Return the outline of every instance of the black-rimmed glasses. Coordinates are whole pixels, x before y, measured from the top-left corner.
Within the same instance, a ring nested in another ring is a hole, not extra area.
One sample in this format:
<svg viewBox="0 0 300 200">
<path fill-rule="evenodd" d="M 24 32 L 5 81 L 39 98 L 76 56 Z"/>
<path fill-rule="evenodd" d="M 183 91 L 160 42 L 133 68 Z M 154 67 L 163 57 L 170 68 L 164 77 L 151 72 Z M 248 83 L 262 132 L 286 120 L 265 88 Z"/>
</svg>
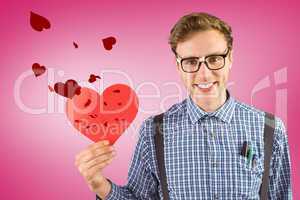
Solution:
<svg viewBox="0 0 300 200">
<path fill-rule="evenodd" d="M 208 69 L 213 70 L 218 70 L 224 67 L 225 65 L 225 60 L 230 50 L 227 48 L 225 54 L 218 54 L 210 55 L 202 57 L 194 57 L 180 58 L 177 54 L 176 59 L 179 64 L 180 62 L 180 66 L 181 66 L 183 71 L 188 73 L 192 73 L 197 72 L 200 68 L 201 64 L 204 62 Z"/>
</svg>

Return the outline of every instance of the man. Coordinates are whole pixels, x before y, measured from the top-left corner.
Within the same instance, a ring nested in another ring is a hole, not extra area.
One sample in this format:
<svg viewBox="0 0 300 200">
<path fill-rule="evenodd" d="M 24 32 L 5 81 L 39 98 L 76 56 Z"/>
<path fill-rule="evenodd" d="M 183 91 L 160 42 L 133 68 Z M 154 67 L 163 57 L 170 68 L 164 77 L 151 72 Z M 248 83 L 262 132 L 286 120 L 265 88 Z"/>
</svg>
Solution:
<svg viewBox="0 0 300 200">
<path fill-rule="evenodd" d="M 226 87 L 233 60 L 233 41 L 231 27 L 223 21 L 216 17 L 205 13 L 192 13 L 181 18 L 175 25 L 171 31 L 169 42 L 174 53 L 177 65 L 177 69 L 190 96 L 182 102 L 174 105 L 164 114 L 163 122 L 165 166 L 169 197 L 171 199 L 259 199 L 259 192 L 264 171 L 264 112 L 238 101 L 232 97 Z M 137 199 L 162 199 L 162 192 L 161 181 L 158 175 L 158 168 L 155 150 L 153 117 L 149 117 L 141 126 L 139 138 L 128 174 L 128 182 L 126 186 L 118 186 L 101 175 L 101 169 L 110 163 L 113 157 L 112 148 L 102 142 L 95 143 L 78 155 L 75 163 L 86 180 L 91 190 L 97 194 L 97 199 L 114 199 L 118 200 Z M 290 160 L 287 133 L 281 120 L 276 117 L 271 161 L 270 166 L 269 199 L 292 199 L 291 188 Z M 252 154 L 250 161 L 246 155 L 240 155 L 245 142 L 250 149 Z"/>
</svg>

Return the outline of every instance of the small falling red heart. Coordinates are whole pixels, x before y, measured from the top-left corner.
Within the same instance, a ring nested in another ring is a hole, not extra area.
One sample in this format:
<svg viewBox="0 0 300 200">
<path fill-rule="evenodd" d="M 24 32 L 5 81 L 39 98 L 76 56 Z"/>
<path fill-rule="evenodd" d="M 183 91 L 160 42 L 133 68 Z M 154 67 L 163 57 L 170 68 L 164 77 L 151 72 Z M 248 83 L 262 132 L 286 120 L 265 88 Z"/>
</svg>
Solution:
<svg viewBox="0 0 300 200">
<path fill-rule="evenodd" d="M 100 79 L 102 78 L 99 76 L 97 76 L 93 74 L 91 74 L 88 81 L 91 83 L 95 82 L 97 78 Z"/>
<path fill-rule="evenodd" d="M 71 80 L 68 80 L 64 83 L 61 82 L 55 83 L 54 88 L 55 92 L 60 95 L 66 97 L 70 99 L 72 99 L 74 95 L 80 95 L 81 89 L 81 88 L 77 83 L 75 80 L 69 79 Z"/>
<path fill-rule="evenodd" d="M 35 62 L 32 66 L 32 69 L 36 77 L 37 77 L 43 74 L 43 72 L 44 74 L 46 70 L 45 66 L 40 66 L 40 64 L 36 63 Z"/>
<path fill-rule="evenodd" d="M 73 43 L 74 47 L 77 48 L 78 48 L 78 44 L 74 42 Z"/>
<path fill-rule="evenodd" d="M 107 50 L 111 50 L 114 44 L 116 44 L 116 39 L 113 37 L 109 37 L 102 39 L 103 44 L 105 49 Z"/>
<path fill-rule="evenodd" d="M 31 27 L 35 30 L 39 32 L 43 31 L 43 29 L 49 29 L 51 26 L 50 22 L 49 21 L 49 20 L 42 16 L 32 12 L 30 12 L 30 21 Z"/>
<path fill-rule="evenodd" d="M 49 85 L 48 84 L 48 88 L 50 92 L 53 92 L 55 90 Z"/>
</svg>

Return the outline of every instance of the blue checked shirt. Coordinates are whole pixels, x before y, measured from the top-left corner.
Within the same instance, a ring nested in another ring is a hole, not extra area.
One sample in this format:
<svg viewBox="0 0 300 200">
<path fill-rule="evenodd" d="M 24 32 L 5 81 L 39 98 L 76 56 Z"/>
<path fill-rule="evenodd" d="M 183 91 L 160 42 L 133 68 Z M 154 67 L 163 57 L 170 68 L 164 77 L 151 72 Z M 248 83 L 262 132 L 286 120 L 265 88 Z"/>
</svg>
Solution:
<svg viewBox="0 0 300 200">
<path fill-rule="evenodd" d="M 264 112 L 236 100 L 227 93 L 228 97 L 226 101 L 217 111 L 208 113 L 199 108 L 190 97 L 178 104 L 173 105 L 164 115 L 164 151 L 167 180 L 170 199 L 182 200 L 217 199 L 223 200 L 246 199 L 259 199 L 259 191 L 264 170 L 264 144 L 263 140 L 264 122 Z M 106 199 L 111 200 L 132 200 L 137 199 L 141 200 L 162 199 L 162 195 L 155 152 L 153 117 L 149 117 L 141 126 L 139 138 L 131 163 L 128 175 L 128 183 L 124 186 L 119 186 L 111 182 L 112 188 Z M 269 200 L 292 200 L 291 183 L 291 167 L 287 134 L 283 122 L 276 116 L 273 149 L 270 167 Z M 246 158 L 240 154 L 244 141 L 247 141 L 257 155 L 253 163 L 248 163 Z"/>
</svg>

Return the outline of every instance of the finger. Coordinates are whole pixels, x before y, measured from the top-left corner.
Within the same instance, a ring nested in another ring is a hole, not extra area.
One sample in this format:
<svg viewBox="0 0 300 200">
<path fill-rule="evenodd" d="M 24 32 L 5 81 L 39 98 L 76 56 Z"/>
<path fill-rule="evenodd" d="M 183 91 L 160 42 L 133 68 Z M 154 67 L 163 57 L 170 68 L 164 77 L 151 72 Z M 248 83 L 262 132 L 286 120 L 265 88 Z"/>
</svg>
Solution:
<svg viewBox="0 0 300 200">
<path fill-rule="evenodd" d="M 117 152 L 114 151 L 107 153 L 97 157 L 91 160 L 85 164 L 86 169 L 89 169 L 96 165 L 97 165 L 115 157 L 116 153 Z"/>
<path fill-rule="evenodd" d="M 91 150 L 89 153 L 81 155 L 82 156 L 77 159 L 76 158 L 75 165 L 77 166 L 81 163 L 88 162 L 96 157 L 109 153 L 110 153 L 115 150 L 114 149 L 112 146 L 106 146 L 108 147 L 103 147 L 95 150 Z"/>
<path fill-rule="evenodd" d="M 101 148 L 91 151 L 91 153 L 87 155 L 85 155 L 82 159 L 83 161 L 88 162 L 96 157 L 110 153 L 115 152 L 114 147 L 112 146 L 106 146 L 108 147 L 104 147 L 100 149 Z"/>
<path fill-rule="evenodd" d="M 79 170 L 80 174 L 84 176 L 84 173 L 88 170 L 85 170 L 85 166 L 83 165 L 79 165 L 78 168 L 78 172 Z"/>
<path fill-rule="evenodd" d="M 87 172 L 88 173 L 90 168 L 94 168 L 93 167 L 102 163 L 104 163 L 108 160 L 112 159 L 114 157 L 115 153 L 115 152 L 112 153 L 104 155 L 101 156 L 96 158 L 97 159 L 94 159 L 88 163 L 84 162 L 83 162 L 78 165 L 78 169 L 81 174 L 85 177 L 87 176 Z"/>
<path fill-rule="evenodd" d="M 94 177 L 96 173 L 101 173 L 101 170 L 105 167 L 112 162 L 113 158 L 112 158 L 110 159 L 109 159 L 103 162 L 96 165 L 95 165 L 87 171 L 86 176 L 84 176 L 87 181 L 90 181 Z"/>
<path fill-rule="evenodd" d="M 109 145 L 107 140 L 103 140 L 105 141 L 101 141 L 97 143 L 91 145 L 86 149 L 82 151 L 76 156 L 76 160 L 78 160 L 83 156 L 90 153 L 92 151 Z"/>
<path fill-rule="evenodd" d="M 94 143 L 90 145 L 78 155 L 79 157 L 82 156 L 82 155 L 87 153 L 91 150 L 92 150 L 106 146 L 110 145 L 109 144 L 109 141 L 108 140 L 105 140 L 101 141 Z"/>
<path fill-rule="evenodd" d="M 97 148 L 98 146 L 102 146 L 109 145 L 110 144 L 109 140 L 103 140 L 99 141 L 89 145 L 88 148 L 92 148 L 90 149 Z"/>
</svg>

